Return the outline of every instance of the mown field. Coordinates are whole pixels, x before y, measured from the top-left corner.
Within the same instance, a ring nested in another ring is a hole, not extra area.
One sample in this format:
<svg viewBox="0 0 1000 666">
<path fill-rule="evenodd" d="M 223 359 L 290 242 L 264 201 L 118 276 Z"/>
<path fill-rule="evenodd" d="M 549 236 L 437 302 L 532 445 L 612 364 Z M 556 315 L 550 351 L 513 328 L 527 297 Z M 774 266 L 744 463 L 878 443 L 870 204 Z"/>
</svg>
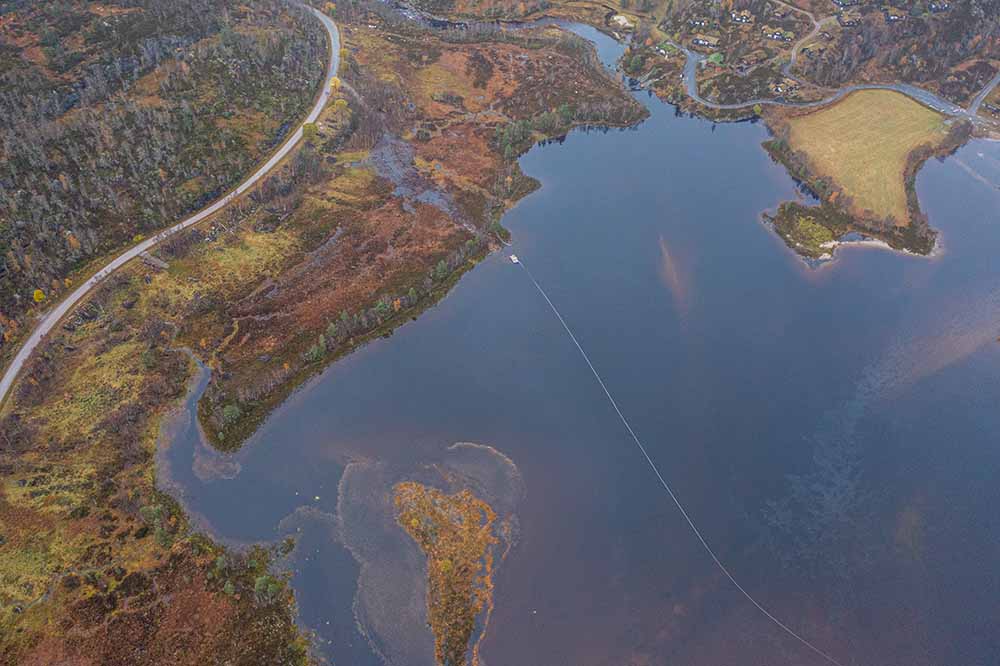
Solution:
<svg viewBox="0 0 1000 666">
<path fill-rule="evenodd" d="M 929 144 L 935 145 L 946 136 L 947 128 L 940 114 L 899 93 L 884 90 L 856 91 L 837 103 L 812 113 L 789 118 L 788 141 L 792 150 L 806 154 L 811 172 L 817 176 L 830 178 L 851 201 L 849 208 L 852 213 L 866 217 L 893 218 L 897 225 L 905 226 L 909 221 L 904 173 L 908 157 L 918 147 Z"/>
</svg>

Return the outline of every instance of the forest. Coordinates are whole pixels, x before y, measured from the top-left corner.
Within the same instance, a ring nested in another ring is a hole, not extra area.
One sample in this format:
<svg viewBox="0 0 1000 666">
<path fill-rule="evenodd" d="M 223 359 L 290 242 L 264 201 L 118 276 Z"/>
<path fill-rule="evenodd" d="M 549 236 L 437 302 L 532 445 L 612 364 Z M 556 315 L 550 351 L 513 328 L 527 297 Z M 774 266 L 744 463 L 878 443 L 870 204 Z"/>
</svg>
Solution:
<svg viewBox="0 0 1000 666">
<path fill-rule="evenodd" d="M 326 39 L 313 19 L 277 0 L 240 3 L 230 0 L 117 0 L 99 5 L 78 0 L 40 3 L 8 2 L 0 5 L 0 336 L 0 346 L 15 337 L 26 312 L 38 301 L 69 287 L 73 271 L 140 236 L 149 234 L 206 204 L 240 180 L 281 139 L 295 117 L 308 107 L 325 62 Z"/>
<path fill-rule="evenodd" d="M 919 84 L 945 81 L 954 67 L 972 58 L 980 58 L 987 71 L 961 88 L 949 91 L 945 85 L 943 92 L 962 104 L 989 80 L 995 71 L 986 61 L 1000 59 L 1000 3 L 996 0 L 970 0 L 953 4 L 948 12 L 938 14 L 929 12 L 925 3 L 915 2 L 909 7 L 910 13 L 905 20 L 889 23 L 883 20 L 881 9 L 875 5 L 863 5 L 860 10 L 862 21 L 856 28 L 842 31 L 825 57 L 799 60 L 799 65 L 810 80 L 824 86 L 836 87 L 856 79 L 864 68 L 872 66 L 882 69 L 894 79 Z"/>
</svg>

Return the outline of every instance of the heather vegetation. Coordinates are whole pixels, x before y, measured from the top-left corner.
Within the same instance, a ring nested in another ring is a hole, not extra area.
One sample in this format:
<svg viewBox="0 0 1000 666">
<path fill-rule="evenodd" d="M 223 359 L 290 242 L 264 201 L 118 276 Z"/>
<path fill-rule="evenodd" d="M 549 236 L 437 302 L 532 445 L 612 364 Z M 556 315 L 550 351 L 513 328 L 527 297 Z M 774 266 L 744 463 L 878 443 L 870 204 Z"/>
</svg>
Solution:
<svg viewBox="0 0 1000 666">
<path fill-rule="evenodd" d="M 498 532 L 501 528 L 493 508 L 466 489 L 450 495 L 435 488 L 412 482 L 402 482 L 394 487 L 394 502 L 397 522 L 419 546 L 427 558 L 428 586 L 427 599 L 428 619 L 435 636 L 435 654 L 438 664 L 445 666 L 464 666 L 469 663 L 470 641 L 480 615 L 492 609 L 494 560 L 499 559 L 495 552 L 501 542 Z M 478 663 L 478 645 L 474 645 L 472 663 Z"/>
<path fill-rule="evenodd" d="M 183 338 L 199 345 L 204 337 L 218 369 L 199 407 L 203 425 L 216 446 L 236 448 L 284 397 L 310 375 L 375 336 L 384 335 L 434 302 L 505 234 L 497 222 L 505 208 L 536 186 L 518 171 L 515 158 L 535 141 L 561 135 L 577 125 L 624 125 L 642 118 L 644 110 L 603 70 L 588 43 L 559 29 L 512 33 L 476 29 L 476 39 L 460 30 L 429 30 L 406 20 L 382 3 L 348 2 L 337 7 L 346 47 L 340 75 L 344 82 L 341 97 L 321 123 L 313 149 L 321 175 L 299 185 L 299 200 L 279 227 L 293 238 L 283 251 L 271 241 L 271 250 L 287 257 L 259 288 L 241 297 L 218 298 L 182 327 Z M 239 407 L 239 418 L 226 418 L 224 409 Z"/>
<path fill-rule="evenodd" d="M 217 215 L 157 246 L 152 261 L 131 263 L 104 281 L 33 355 L 0 416 L 0 570 L 0 646 L 7 663 L 39 662 L 296 664 L 307 661 L 287 587 L 258 553 L 230 554 L 192 534 L 181 508 L 158 489 L 154 471 L 158 434 L 170 409 L 179 404 L 194 370 L 191 354 L 209 366 L 212 378 L 198 409 L 207 434 L 218 447 L 235 448 L 303 380 L 372 337 L 386 334 L 433 303 L 476 261 L 498 245 L 499 217 L 506 208 L 536 186 L 497 145 L 497 129 L 543 116 L 553 108 L 616 109 L 616 125 L 640 119 L 643 109 L 600 68 L 591 49 L 556 28 L 511 36 L 432 31 L 386 20 L 380 7 L 346 3 L 337 9 L 344 45 L 339 88 L 299 149 L 252 191 Z M 219 102 L 207 89 L 195 96 L 182 69 L 206 48 L 208 73 L 219 66 L 228 27 L 192 43 L 183 59 L 139 77 L 104 105 L 145 107 L 139 89 L 187 96 L 189 104 Z M 256 115 L 245 112 L 261 99 L 235 96 L 240 109 L 214 123 L 246 137 L 259 131 Z M 602 118 L 574 115 L 569 123 L 533 126 L 532 141 Z M 83 105 L 50 121 L 67 125 L 91 112 Z M 281 25 L 297 20 L 284 12 L 261 12 Z M 219 145 L 194 143 L 183 149 L 217 153 Z M 244 32 L 238 12 L 230 12 L 234 36 Z M 296 106 L 285 105 L 281 122 L 293 122 Z M 317 47 L 317 66 L 326 53 Z"/>
</svg>

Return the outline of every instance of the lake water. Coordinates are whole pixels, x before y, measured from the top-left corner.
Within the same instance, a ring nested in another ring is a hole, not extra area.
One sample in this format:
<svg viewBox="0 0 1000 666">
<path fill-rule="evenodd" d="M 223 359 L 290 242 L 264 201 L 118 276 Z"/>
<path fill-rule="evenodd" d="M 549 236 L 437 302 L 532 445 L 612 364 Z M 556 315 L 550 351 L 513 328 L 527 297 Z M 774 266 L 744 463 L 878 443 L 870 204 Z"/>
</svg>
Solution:
<svg viewBox="0 0 1000 666">
<path fill-rule="evenodd" d="M 791 179 L 759 148 L 767 133 L 760 124 L 717 125 L 676 115 L 673 108 L 650 99 L 651 117 L 635 131 L 573 132 L 563 144 L 536 147 L 520 161 L 544 186 L 505 216 L 514 247 L 563 314 L 667 480 L 735 577 L 771 611 L 844 665 L 983 666 L 1000 663 L 1000 280 L 1000 144 L 979 141 L 923 168 L 917 182 L 921 204 L 942 234 L 942 254 L 930 260 L 866 247 L 842 249 L 834 263 L 810 269 L 758 220 L 760 212 L 797 195 Z M 399 665 L 431 664 L 431 633 L 422 623 L 422 557 L 385 515 L 385 496 L 394 479 L 419 477 L 440 466 L 473 465 L 484 478 L 501 457 L 477 448 L 450 449 L 457 441 L 489 445 L 516 465 L 518 478 L 496 492 L 519 522 L 519 537 L 496 577 L 496 607 L 481 648 L 488 665 L 807 665 L 825 663 L 751 607 L 708 558 L 630 439 L 583 360 L 526 275 L 503 254 L 494 255 L 464 277 L 448 297 L 417 320 L 334 365 L 281 407 L 238 455 L 223 458 L 206 453 L 193 427 L 182 428 L 164 457 L 183 503 L 221 538 L 239 543 L 299 536 L 290 566 L 304 624 L 316 631 L 323 652 L 337 664 L 380 664 L 376 651 Z M 621 47 L 594 31 L 585 31 L 610 61 Z"/>
</svg>

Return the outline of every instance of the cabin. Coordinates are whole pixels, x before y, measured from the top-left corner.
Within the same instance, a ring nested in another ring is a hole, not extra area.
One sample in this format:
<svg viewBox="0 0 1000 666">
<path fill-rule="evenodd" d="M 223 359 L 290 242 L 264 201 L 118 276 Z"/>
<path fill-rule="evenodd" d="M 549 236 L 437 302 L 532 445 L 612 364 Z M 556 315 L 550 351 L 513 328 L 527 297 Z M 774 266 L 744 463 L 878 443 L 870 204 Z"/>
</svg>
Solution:
<svg viewBox="0 0 1000 666">
<path fill-rule="evenodd" d="M 837 7 L 841 8 L 845 8 L 858 6 L 861 4 L 861 0 L 833 0 L 833 2 Z"/>
<path fill-rule="evenodd" d="M 634 29 L 634 25 L 629 19 L 629 18 L 621 14 L 617 14 L 611 17 L 610 22 L 616 25 L 619 29 L 626 30 L 630 30 Z"/>
<path fill-rule="evenodd" d="M 775 41 L 790 42 L 794 40 L 794 34 L 790 31 L 786 31 L 780 28 L 776 28 L 768 25 L 762 26 L 762 33 L 765 38 Z"/>
<path fill-rule="evenodd" d="M 838 24 L 843 27 L 855 27 L 861 24 L 861 15 L 855 11 L 841 11 L 843 12 L 838 12 L 837 17 Z"/>
<path fill-rule="evenodd" d="M 801 54 L 811 60 L 821 56 L 828 50 L 828 46 L 821 44 L 813 43 L 801 49 Z"/>
<path fill-rule="evenodd" d="M 887 22 L 892 23 L 902 21 L 907 15 L 904 10 L 890 6 L 884 9 L 884 14 Z"/>
<path fill-rule="evenodd" d="M 667 40 L 664 40 L 657 45 L 656 50 L 657 53 L 665 58 L 668 58 L 677 53 L 677 47 Z"/>
<path fill-rule="evenodd" d="M 748 25 L 752 24 L 755 20 L 753 15 L 746 9 L 738 11 L 732 11 L 730 14 L 731 18 L 734 23 Z"/>
<path fill-rule="evenodd" d="M 704 28 L 709 26 L 712 22 L 707 18 L 691 18 L 688 23 L 691 27 L 696 28 Z"/>
<path fill-rule="evenodd" d="M 799 90 L 799 83 L 792 79 L 786 77 L 779 81 L 773 82 L 768 86 L 771 93 L 777 96 L 786 96 L 796 92 Z"/>
<path fill-rule="evenodd" d="M 720 38 L 713 36 L 707 35 L 699 34 L 694 35 L 691 41 L 692 45 L 706 48 L 715 49 L 719 47 L 720 43 Z"/>
<path fill-rule="evenodd" d="M 745 70 L 755 66 L 769 59 L 770 55 L 765 49 L 757 49 L 741 57 L 738 62 L 738 68 Z"/>
<path fill-rule="evenodd" d="M 984 103 L 983 106 L 984 109 L 993 116 L 1000 117 L 1000 106 L 988 103 Z"/>
<path fill-rule="evenodd" d="M 929 9 L 932 13 L 941 13 L 949 11 L 951 7 L 950 3 L 946 0 L 939 0 L 931 3 L 930 2 Z"/>
</svg>

